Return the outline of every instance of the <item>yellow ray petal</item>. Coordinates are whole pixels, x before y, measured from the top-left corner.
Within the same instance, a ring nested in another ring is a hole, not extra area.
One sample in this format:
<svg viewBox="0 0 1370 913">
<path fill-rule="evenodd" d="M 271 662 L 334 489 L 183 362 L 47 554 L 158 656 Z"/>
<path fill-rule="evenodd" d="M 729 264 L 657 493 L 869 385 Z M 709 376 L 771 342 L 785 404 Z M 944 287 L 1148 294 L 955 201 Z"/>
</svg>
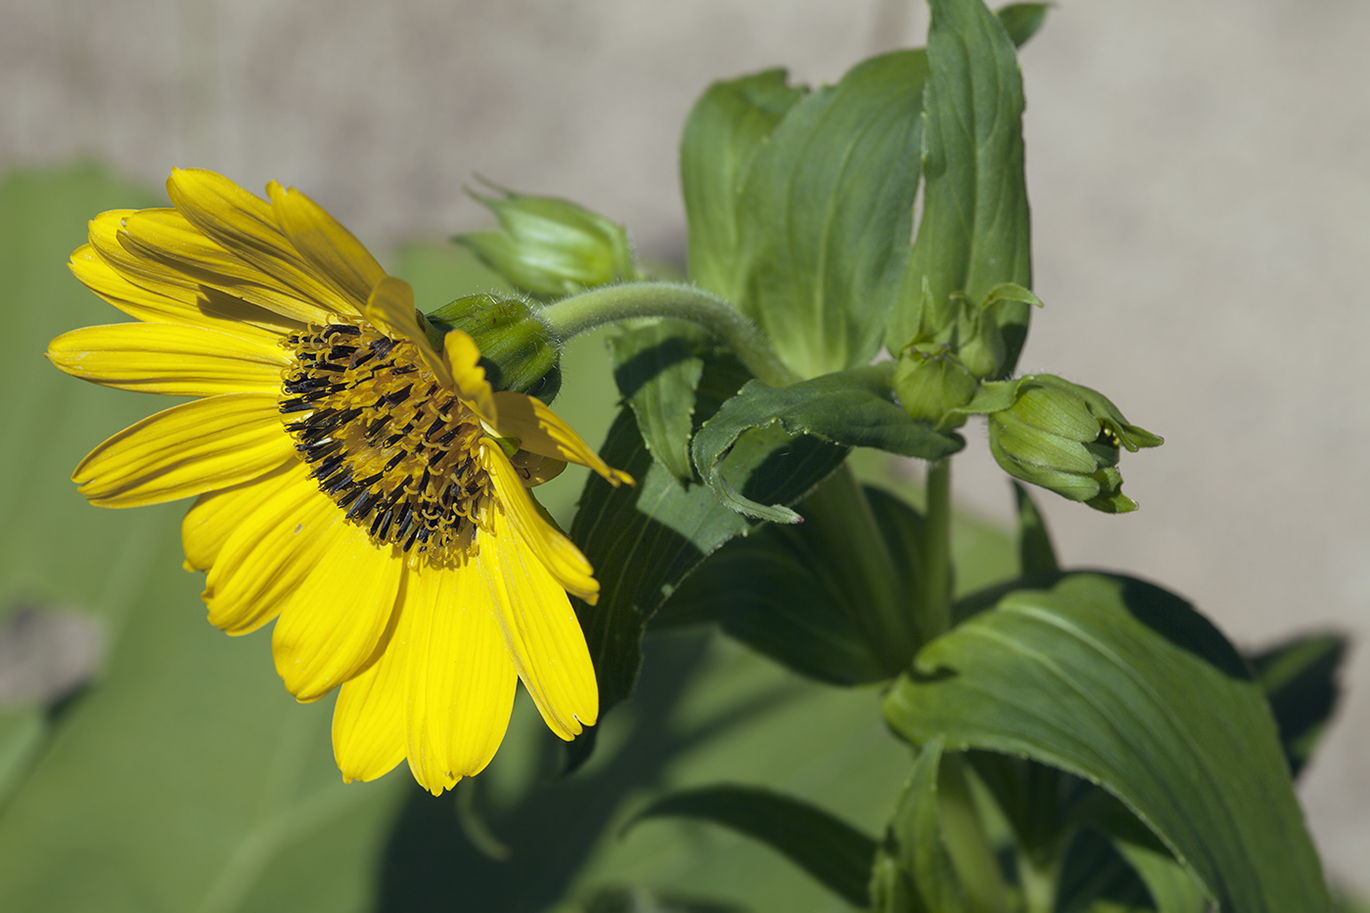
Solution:
<svg viewBox="0 0 1370 913">
<path fill-rule="evenodd" d="M 578 548 L 539 511 L 509 460 L 498 446 L 487 442 L 482 444 L 480 458 L 483 466 L 492 477 L 497 498 L 495 511 L 507 519 L 507 528 L 516 533 L 539 563 L 547 569 L 562 587 L 592 604 L 597 600 L 599 585 L 594 578 L 591 565 Z"/>
<path fill-rule="evenodd" d="M 73 253 L 69 267 L 79 280 L 103 299 L 123 312 L 143 322 L 206 327 L 239 336 L 263 345 L 277 345 L 285 334 L 299 331 L 305 324 L 229 296 L 216 290 L 151 283 L 141 285 L 127 278 L 107 262 L 91 245 L 87 244 Z"/>
<path fill-rule="evenodd" d="M 216 243 L 178 211 L 162 209 L 134 212 L 123 217 L 118 236 L 119 243 L 134 260 L 142 261 L 146 272 L 155 273 L 154 265 L 174 276 L 181 276 L 239 297 L 246 301 L 304 323 L 324 323 L 336 312 L 350 313 L 353 309 L 319 283 L 301 275 L 295 285 L 285 283 Z"/>
<path fill-rule="evenodd" d="M 185 566 L 187 570 L 208 571 L 215 563 L 224 544 L 232 534 L 260 508 L 271 500 L 292 479 L 287 465 L 252 481 L 199 496 L 182 521 L 182 542 L 186 557 Z"/>
<path fill-rule="evenodd" d="M 546 405 L 536 398 L 508 391 L 494 394 L 499 420 L 495 427 L 501 436 L 518 440 L 521 449 L 543 456 L 576 463 L 589 467 L 616 486 L 622 483 L 634 484 L 632 477 L 626 473 L 608 466 L 596 452 L 567 424 Z"/>
<path fill-rule="evenodd" d="M 273 209 L 282 230 L 292 245 L 322 276 L 326 277 L 361 310 L 367 302 L 371 291 L 386 275 L 381 266 L 370 253 L 350 232 L 307 196 L 294 188 L 287 190 L 274 181 L 266 185 Z"/>
<path fill-rule="evenodd" d="M 301 463 L 289 468 L 286 481 L 254 514 L 244 518 L 223 544 L 207 577 L 203 597 L 208 606 L 208 621 L 233 636 L 251 633 L 274 618 L 308 578 L 333 540 L 335 528 L 343 523 L 343 513 L 317 487 Z"/>
<path fill-rule="evenodd" d="M 497 620 L 516 670 L 549 728 L 561 738 L 569 740 L 597 720 L 598 694 L 594 671 L 579 623 L 562 588 L 542 564 L 524 545 L 505 519 L 496 515 L 495 521 L 478 535 L 477 565 L 490 598 L 497 607 Z"/>
<path fill-rule="evenodd" d="M 479 418 L 492 427 L 496 426 L 498 419 L 497 407 L 491 387 L 487 380 L 484 368 L 479 365 L 480 351 L 473 339 L 463 331 L 454 329 L 444 336 L 444 355 L 454 387 L 459 396 L 476 414 Z"/>
<path fill-rule="evenodd" d="M 72 477 L 92 504 L 111 507 L 141 506 L 193 496 L 256 478 L 294 458 L 294 447 L 280 420 L 277 397 L 258 393 L 232 393 L 197 400 L 164 410 L 127 428 L 100 444 L 78 466 Z"/>
<path fill-rule="evenodd" d="M 234 392 L 280 393 L 282 369 L 293 362 L 281 345 L 263 345 L 239 336 L 199 327 L 170 324 L 130 323 L 84 328 L 66 333 L 51 342 L 47 354 L 54 365 L 73 376 L 114 388 L 182 396 L 205 396 Z"/>
<path fill-rule="evenodd" d="M 357 306 L 323 277 L 317 275 L 310 264 L 296 251 L 280 228 L 269 204 L 217 173 L 198 169 L 176 169 L 167 181 L 168 194 L 173 204 L 200 232 L 271 278 L 321 306 L 345 314 L 358 314 Z"/>
<path fill-rule="evenodd" d="M 407 340 L 415 346 L 424 362 L 443 385 L 450 388 L 453 384 L 451 375 L 441 356 L 435 351 L 417 320 L 412 287 L 406 281 L 386 275 L 372 290 L 366 304 L 365 313 L 367 320 L 393 337 Z"/>
<path fill-rule="evenodd" d="M 408 658 L 411 622 L 406 611 L 401 608 L 389 646 L 375 663 L 342 685 L 333 713 L 332 736 L 335 759 L 345 782 L 373 780 L 390 771 L 405 758 L 407 746 L 406 713 Z"/>
<path fill-rule="evenodd" d="M 408 702 L 409 763 L 416 779 L 435 795 L 454 785 L 460 778 L 481 772 L 497 751 L 507 729 L 515 691 L 516 676 L 479 573 L 473 566 L 437 568 L 422 565 L 414 577 L 403 611 L 412 617 Z"/>
<path fill-rule="evenodd" d="M 392 546 L 376 547 L 365 530 L 348 521 L 335 525 L 316 565 L 282 610 L 273 632 L 273 657 L 288 690 L 302 701 L 313 701 L 361 671 L 375 657 L 387 638 L 406 564 L 402 554 Z"/>
<path fill-rule="evenodd" d="M 97 215 L 89 224 L 89 245 L 97 255 L 121 276 L 133 284 L 152 292 L 192 303 L 197 293 L 198 283 L 163 263 L 140 256 L 126 248 L 120 240 L 124 219 L 138 214 L 139 210 L 112 210 Z M 158 211 L 174 213 L 174 210 L 164 209 Z"/>
</svg>

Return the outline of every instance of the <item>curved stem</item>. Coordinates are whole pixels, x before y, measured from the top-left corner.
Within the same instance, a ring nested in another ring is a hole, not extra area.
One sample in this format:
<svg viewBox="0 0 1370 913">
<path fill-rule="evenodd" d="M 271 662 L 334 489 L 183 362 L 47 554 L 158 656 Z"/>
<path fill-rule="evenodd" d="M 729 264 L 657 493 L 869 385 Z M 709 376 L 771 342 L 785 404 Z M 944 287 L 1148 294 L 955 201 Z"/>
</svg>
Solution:
<svg viewBox="0 0 1370 913">
<path fill-rule="evenodd" d="M 752 321 L 737 311 L 729 302 L 689 285 L 661 282 L 640 282 L 597 288 L 548 305 L 538 313 L 556 338 L 563 342 L 574 336 L 604 324 L 632 318 L 660 317 L 692 321 L 706 327 L 728 345 L 759 380 L 771 386 L 784 386 L 801 379 L 776 356 L 766 338 Z"/>
</svg>

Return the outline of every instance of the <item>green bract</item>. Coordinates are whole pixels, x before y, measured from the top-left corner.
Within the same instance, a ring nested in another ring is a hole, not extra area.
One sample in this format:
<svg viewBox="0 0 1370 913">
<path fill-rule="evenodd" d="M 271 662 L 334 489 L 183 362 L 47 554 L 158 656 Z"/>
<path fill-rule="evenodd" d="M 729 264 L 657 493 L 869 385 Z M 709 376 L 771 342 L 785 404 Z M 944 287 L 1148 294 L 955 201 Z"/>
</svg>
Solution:
<svg viewBox="0 0 1370 913">
<path fill-rule="evenodd" d="M 549 197 L 527 196 L 501 189 L 502 197 L 471 195 L 494 212 L 504 230 L 462 234 L 453 239 L 470 249 L 483 261 L 518 287 L 540 297 L 558 297 L 587 288 L 636 277 L 631 246 L 623 226 L 567 200 Z"/>
<path fill-rule="evenodd" d="M 988 413 L 990 449 L 998 463 L 1009 474 L 1110 514 L 1135 510 L 1138 504 L 1121 493 L 1122 477 L 1117 469 L 1120 447 L 1135 453 L 1139 448 L 1160 446 L 1163 439 L 1127 422 L 1115 405 L 1098 392 L 1051 375 L 1027 375 L 1010 382 L 1011 403 Z M 965 411 L 976 412 L 974 402 Z"/>
<path fill-rule="evenodd" d="M 554 399 L 561 386 L 560 348 L 545 324 L 536 314 L 536 307 L 524 300 L 499 298 L 486 294 L 475 294 L 456 299 L 425 316 L 425 329 L 437 349 L 441 351 L 441 338 L 448 330 L 458 329 L 472 337 L 481 351 L 481 363 L 493 388 L 532 395 L 548 403 Z"/>
</svg>

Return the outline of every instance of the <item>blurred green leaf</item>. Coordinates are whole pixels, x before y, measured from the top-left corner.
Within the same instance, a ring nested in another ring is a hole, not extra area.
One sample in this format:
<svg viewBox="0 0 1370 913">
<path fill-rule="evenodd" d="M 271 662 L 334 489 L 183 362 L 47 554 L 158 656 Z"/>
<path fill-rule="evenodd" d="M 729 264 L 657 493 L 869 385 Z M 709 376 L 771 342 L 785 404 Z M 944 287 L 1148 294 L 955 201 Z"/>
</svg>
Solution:
<svg viewBox="0 0 1370 913">
<path fill-rule="evenodd" d="M 736 303 L 746 295 L 748 261 L 741 247 L 740 220 L 741 192 L 757 152 L 788 110 L 805 95 L 808 89 L 786 85 L 787 71 L 775 69 L 733 80 L 714 83 L 696 103 L 685 124 L 680 153 L 682 188 L 688 224 L 690 278 L 702 287 Z"/>
<path fill-rule="evenodd" d="M 1241 658 L 1216 629 L 1178 597 L 1134 579 L 1094 574 L 1065 575 L 1051 590 L 1012 591 L 993 608 L 972 618 L 921 650 L 912 675 L 901 680 L 885 701 L 886 714 L 897 731 L 918 743 L 943 733 L 949 745 L 1023 755 L 1095 781 L 1122 800 L 1167 845 L 1221 906 L 1244 911 L 1325 910 L 1330 900 L 1293 791 L 1264 695 Z"/>
<path fill-rule="evenodd" d="M 178 533 L 183 504 L 116 512 L 90 507 L 67 478 L 72 466 L 104 437 L 173 401 L 103 389 L 60 374 L 41 358 L 49 338 L 77 326 L 124 321 L 125 317 L 82 287 L 66 269 L 68 255 L 85 241 L 87 220 L 104 209 L 158 205 L 158 197 L 88 164 L 57 170 L 13 173 L 0 184 L 0 300 L 14 351 L 0 369 L 12 393 L 0 408 L 9 432 L 0 442 L 0 595 L 0 613 L 21 602 L 83 610 L 102 618 L 112 646 L 102 674 L 78 700 L 12 717 L 4 744 L 8 798 L 0 810 L 0 909 L 61 911 L 285 911 L 325 906 L 340 911 L 365 909 L 374 887 L 375 857 L 400 791 L 414 786 L 402 778 L 368 786 L 344 786 L 332 761 L 328 733 L 329 702 L 301 707 L 285 692 L 272 668 L 267 636 L 231 640 L 206 623 L 199 594 L 204 578 L 182 571 Z"/>
<path fill-rule="evenodd" d="M 922 214 L 898 300 L 889 316 L 886 344 L 891 352 L 901 351 L 918 333 L 920 324 L 941 328 L 954 316 L 952 294 L 960 292 L 979 302 L 997 285 L 1007 282 L 1031 288 L 1030 241 L 1021 122 L 1024 105 L 1020 73 L 1012 44 L 999 20 L 978 0 L 932 0 L 927 53 L 931 71 L 926 89 L 922 157 L 925 180 Z M 1022 301 L 1001 304 L 999 315 L 1006 355 L 1000 376 L 1011 375 L 1026 336 L 1030 305 Z"/>
<path fill-rule="evenodd" d="M 885 362 L 826 375 L 783 387 L 771 387 L 755 380 L 748 383 L 707 421 L 694 438 L 692 449 L 696 468 L 723 503 L 742 514 L 779 523 L 797 523 L 800 516 L 782 504 L 768 504 L 739 492 L 720 469 L 745 435 L 769 429 L 784 440 L 810 438 L 844 447 L 858 446 L 873 447 L 901 455 L 936 461 L 965 447 L 963 438 L 952 432 L 937 432 L 912 418 L 891 400 L 894 362 Z"/>
<path fill-rule="evenodd" d="M 1076 832 L 1063 861 L 1056 887 L 1056 913 L 1129 913 L 1155 910 L 1149 891 L 1133 867 L 1120 853 L 1112 840 L 1105 834 L 1093 829 L 1083 829 Z"/>
<path fill-rule="evenodd" d="M 1027 489 L 1016 480 L 1012 482 L 1018 511 L 1017 527 L 1020 571 L 1024 575 L 1035 573 L 1050 573 L 1058 570 L 1057 557 L 1043 517 Z"/>
<path fill-rule="evenodd" d="M 908 260 L 913 204 L 919 178 L 920 113 L 928 63 L 922 50 L 906 50 L 875 57 L 853 67 L 836 86 L 818 88 L 795 103 L 756 154 L 741 193 L 739 255 L 747 260 L 746 285 L 736 302 L 770 337 L 782 359 L 803 378 L 867 364 L 880 348 L 884 325 Z"/>
<path fill-rule="evenodd" d="M 840 819 L 808 803 L 761 788 L 724 785 L 675 792 L 658 799 L 639 812 L 630 826 L 657 817 L 692 817 L 720 824 L 760 841 L 784 855 L 819 882 L 857 907 L 869 906 L 869 879 L 877 845 L 873 839 Z"/>
<path fill-rule="evenodd" d="M 1044 23 L 1051 3 L 1012 3 L 998 9 L 995 13 L 1015 47 L 1021 47 L 1034 36 Z"/>
<path fill-rule="evenodd" d="M 659 321 L 648 325 L 624 329 L 609 338 L 610 353 L 616 382 L 622 396 L 632 408 L 644 443 L 657 461 L 682 482 L 693 481 L 694 475 L 689 453 L 696 392 L 703 370 L 703 360 L 698 353 L 707 343 L 707 333 L 699 326 L 678 321 Z"/>
<path fill-rule="evenodd" d="M 1331 634 L 1301 636 L 1253 655 L 1249 659 L 1266 694 L 1279 729 L 1280 739 L 1293 775 L 1297 777 L 1315 749 L 1338 701 L 1339 689 L 1336 678 L 1348 646 L 1347 637 Z"/>
</svg>

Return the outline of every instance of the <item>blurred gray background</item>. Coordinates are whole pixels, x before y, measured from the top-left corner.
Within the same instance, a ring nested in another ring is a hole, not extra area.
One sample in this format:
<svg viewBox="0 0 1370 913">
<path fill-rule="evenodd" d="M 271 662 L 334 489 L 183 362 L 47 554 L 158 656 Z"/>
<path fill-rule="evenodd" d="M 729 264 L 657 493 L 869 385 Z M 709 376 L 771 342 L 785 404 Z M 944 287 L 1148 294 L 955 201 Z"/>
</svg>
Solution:
<svg viewBox="0 0 1370 913">
<path fill-rule="evenodd" d="M 1257 646 L 1301 630 L 1337 628 L 1370 642 L 1369 406 L 1363 361 L 1370 330 L 1370 56 L 1370 4 L 1343 0 L 1166 0 L 1128 4 L 1062 0 L 1021 56 L 1029 105 L 1026 127 L 1039 311 L 1021 367 L 1055 372 L 1102 389 L 1136 422 L 1167 437 L 1165 447 L 1124 460 L 1126 491 L 1144 505 L 1138 514 L 1109 518 L 1044 494 L 1045 507 L 1065 563 L 1121 568 L 1165 583 L 1194 600 L 1242 646 Z M 675 171 L 678 130 L 693 100 L 711 80 L 782 64 L 801 82 L 832 81 L 865 55 L 923 41 L 925 7 L 905 0 L 623 0 L 475 2 L 312 0 L 0 0 L 0 169 L 94 157 L 157 187 L 173 166 L 207 165 L 258 191 L 269 178 L 306 189 L 381 254 L 403 241 L 485 226 L 490 220 L 462 194 L 475 172 L 521 190 L 567 196 L 626 223 L 644 255 L 681 261 L 685 230 Z M 1352 653 L 1341 711 L 1300 792 L 1331 873 L 1342 883 L 1370 893 L 1370 660 L 1362 647 Z M 982 513 L 1006 519 L 1012 497 L 973 429 L 970 448 L 957 465 L 957 494 Z"/>
</svg>

